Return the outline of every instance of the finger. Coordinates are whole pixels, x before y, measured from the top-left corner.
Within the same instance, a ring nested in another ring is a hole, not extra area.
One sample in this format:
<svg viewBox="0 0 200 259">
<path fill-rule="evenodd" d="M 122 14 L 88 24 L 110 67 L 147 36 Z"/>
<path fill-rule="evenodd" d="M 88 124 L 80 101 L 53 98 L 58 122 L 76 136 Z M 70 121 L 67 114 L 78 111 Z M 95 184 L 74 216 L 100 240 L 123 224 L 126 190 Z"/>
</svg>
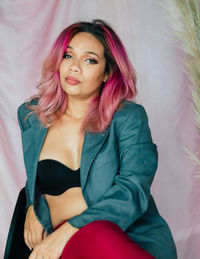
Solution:
<svg viewBox="0 0 200 259">
<path fill-rule="evenodd" d="M 29 255 L 28 259 L 36 259 L 35 251 L 33 250 L 31 254 Z"/>
<path fill-rule="evenodd" d="M 29 230 L 28 232 L 27 230 L 27 237 L 29 245 L 33 248 L 35 247 L 35 233 L 33 231 Z"/>
<path fill-rule="evenodd" d="M 28 233 L 26 229 L 24 232 L 24 239 L 25 243 L 30 250 L 32 249 L 32 248 L 28 239 Z"/>
<path fill-rule="evenodd" d="M 37 250 L 33 250 L 33 251 L 29 257 L 29 259 L 49 259 L 49 257 L 44 256 L 40 254 L 38 250 L 36 249 Z"/>
<path fill-rule="evenodd" d="M 31 231 L 30 234 L 31 244 L 33 248 L 37 245 L 36 238 L 36 232 L 35 231 Z"/>
<path fill-rule="evenodd" d="M 48 235 L 46 231 L 44 230 L 43 234 L 43 238 L 44 240 L 47 236 Z"/>
<path fill-rule="evenodd" d="M 36 245 L 37 245 L 41 243 L 43 236 L 43 229 L 41 228 L 42 229 L 39 228 L 35 234 L 36 241 L 35 239 Z"/>
<path fill-rule="evenodd" d="M 24 238 L 26 245 L 29 247 L 30 251 L 33 247 L 31 243 L 30 232 L 28 228 L 27 220 L 25 220 L 24 229 Z"/>
</svg>

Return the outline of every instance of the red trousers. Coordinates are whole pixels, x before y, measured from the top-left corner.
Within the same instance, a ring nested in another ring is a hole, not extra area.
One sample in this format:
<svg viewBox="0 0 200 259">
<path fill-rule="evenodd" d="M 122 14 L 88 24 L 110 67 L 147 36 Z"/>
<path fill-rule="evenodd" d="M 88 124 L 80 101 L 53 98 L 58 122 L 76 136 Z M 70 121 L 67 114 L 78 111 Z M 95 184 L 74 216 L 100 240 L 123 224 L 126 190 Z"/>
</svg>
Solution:
<svg viewBox="0 0 200 259">
<path fill-rule="evenodd" d="M 70 238 L 65 247 L 60 258 L 61 259 L 156 259 L 154 257 L 138 245 L 131 240 L 131 239 L 119 226 L 112 222 L 104 220 L 97 220 L 99 221 L 94 221 L 86 225 L 81 228 Z M 61 226 L 64 222 L 56 226 L 55 230 Z"/>
</svg>

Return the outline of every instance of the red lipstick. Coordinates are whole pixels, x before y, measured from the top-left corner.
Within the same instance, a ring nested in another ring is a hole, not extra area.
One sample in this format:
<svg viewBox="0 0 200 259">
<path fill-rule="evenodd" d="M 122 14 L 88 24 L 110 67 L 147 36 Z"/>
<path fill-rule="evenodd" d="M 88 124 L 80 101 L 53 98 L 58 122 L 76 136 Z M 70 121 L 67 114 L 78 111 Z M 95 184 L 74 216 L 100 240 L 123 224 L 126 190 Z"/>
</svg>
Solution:
<svg viewBox="0 0 200 259">
<path fill-rule="evenodd" d="M 74 77 L 69 76 L 65 78 L 65 79 L 67 83 L 72 85 L 76 85 L 80 83 L 80 81 Z"/>
</svg>

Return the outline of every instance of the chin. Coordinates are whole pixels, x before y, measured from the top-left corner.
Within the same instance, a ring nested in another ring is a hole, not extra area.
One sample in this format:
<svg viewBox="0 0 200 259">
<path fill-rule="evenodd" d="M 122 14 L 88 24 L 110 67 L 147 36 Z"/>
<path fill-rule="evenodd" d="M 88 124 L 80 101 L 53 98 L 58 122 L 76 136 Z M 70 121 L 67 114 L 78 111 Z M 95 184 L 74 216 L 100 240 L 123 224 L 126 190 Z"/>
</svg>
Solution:
<svg viewBox="0 0 200 259">
<path fill-rule="evenodd" d="M 64 90 L 68 95 L 77 95 L 81 93 L 80 90 L 81 89 L 76 88 L 75 90 L 75 87 L 70 87 L 72 86 L 68 87 L 65 87 Z"/>
</svg>

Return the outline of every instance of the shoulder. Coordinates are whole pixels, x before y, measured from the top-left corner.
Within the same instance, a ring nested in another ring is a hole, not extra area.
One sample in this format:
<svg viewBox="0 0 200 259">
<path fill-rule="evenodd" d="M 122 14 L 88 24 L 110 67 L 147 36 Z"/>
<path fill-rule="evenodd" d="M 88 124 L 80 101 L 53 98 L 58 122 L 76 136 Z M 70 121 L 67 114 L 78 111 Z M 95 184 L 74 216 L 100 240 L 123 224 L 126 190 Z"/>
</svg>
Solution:
<svg viewBox="0 0 200 259">
<path fill-rule="evenodd" d="M 148 139 L 151 139 L 151 135 L 149 125 L 148 117 L 145 108 L 140 104 L 136 103 L 132 101 L 125 100 L 124 102 L 123 100 L 122 107 L 118 109 L 117 109 L 113 117 L 112 123 L 111 123 L 115 130 L 119 137 L 124 135 L 125 136 L 132 135 L 134 134 L 139 136 L 142 137 L 142 135 L 148 136 Z"/>
<path fill-rule="evenodd" d="M 33 99 L 29 101 L 27 101 L 21 104 L 17 109 L 18 116 L 19 114 L 20 116 L 21 117 L 25 117 L 28 113 L 32 111 L 33 110 L 31 110 L 26 106 L 29 105 L 37 105 L 39 99 L 35 99 L 37 98 Z"/>
<path fill-rule="evenodd" d="M 30 123 L 31 123 L 28 118 L 27 115 L 33 111 L 27 107 L 27 105 L 31 105 L 29 106 L 35 105 L 37 104 L 39 99 L 32 99 L 29 101 L 27 101 L 21 104 L 17 109 L 17 113 L 18 121 L 22 130 L 25 130 L 29 128 L 30 127 Z"/>
<path fill-rule="evenodd" d="M 137 120 L 141 118 L 149 119 L 147 118 L 147 114 L 145 108 L 140 104 L 136 103 L 132 101 L 126 100 L 125 99 L 122 103 L 122 107 L 117 109 L 115 112 L 113 119 L 118 121 L 121 123 L 123 123 L 130 118 L 133 120 Z"/>
<path fill-rule="evenodd" d="M 112 123 L 113 123 L 114 127 L 119 139 L 128 139 L 132 141 L 132 143 L 152 142 L 152 140 L 151 131 L 149 127 L 149 123 L 146 111 L 144 107 L 140 104 L 134 103 L 136 102 L 128 101 L 127 100 L 123 102 L 123 106 L 122 108 L 117 110 L 115 114 L 115 117 Z"/>
</svg>

